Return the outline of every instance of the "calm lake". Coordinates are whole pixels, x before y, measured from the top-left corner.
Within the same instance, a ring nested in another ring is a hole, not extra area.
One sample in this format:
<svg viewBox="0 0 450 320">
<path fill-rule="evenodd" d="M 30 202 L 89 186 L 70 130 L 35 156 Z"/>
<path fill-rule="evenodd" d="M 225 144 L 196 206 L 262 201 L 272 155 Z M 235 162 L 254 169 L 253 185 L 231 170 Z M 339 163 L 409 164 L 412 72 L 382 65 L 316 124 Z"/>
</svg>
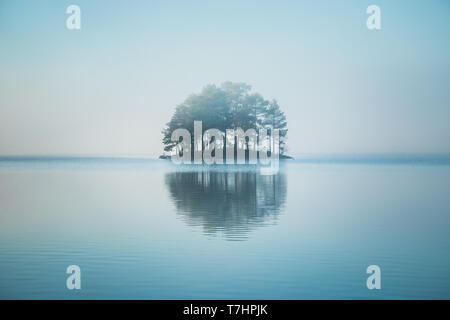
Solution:
<svg viewBox="0 0 450 320">
<path fill-rule="evenodd" d="M 333 299 L 450 298 L 450 158 L 446 156 L 414 156 L 356 157 L 312 157 L 302 161 L 285 161 L 275 176 L 261 176 L 257 170 L 243 170 L 239 168 L 181 168 L 167 161 L 136 158 L 72 158 L 0 157 L 0 299 Z M 81 267 L 82 290 L 66 289 L 66 267 L 73 264 Z M 368 290 L 366 268 L 374 264 L 381 267 L 381 290 Z"/>
</svg>

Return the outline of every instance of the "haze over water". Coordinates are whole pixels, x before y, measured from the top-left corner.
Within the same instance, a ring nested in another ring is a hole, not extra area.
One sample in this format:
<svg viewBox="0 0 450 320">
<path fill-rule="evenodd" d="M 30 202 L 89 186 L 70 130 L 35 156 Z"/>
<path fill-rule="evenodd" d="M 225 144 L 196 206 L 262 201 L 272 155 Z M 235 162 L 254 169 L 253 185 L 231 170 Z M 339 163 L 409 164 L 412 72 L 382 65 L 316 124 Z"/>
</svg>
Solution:
<svg viewBox="0 0 450 320">
<path fill-rule="evenodd" d="M 383 156 L 356 156 L 319 156 L 284 162 L 278 175 L 262 176 L 255 170 L 230 167 L 181 168 L 165 161 L 133 158 L 0 157 L 0 299 L 107 299 L 299 299 L 450 298 L 450 241 L 448 234 L 450 223 L 450 159 L 447 155 Z M 80 265 L 82 275 L 82 290 L 66 290 L 66 267 L 72 264 Z M 373 264 L 380 265 L 382 274 L 381 290 L 368 290 L 366 268 Z"/>
</svg>

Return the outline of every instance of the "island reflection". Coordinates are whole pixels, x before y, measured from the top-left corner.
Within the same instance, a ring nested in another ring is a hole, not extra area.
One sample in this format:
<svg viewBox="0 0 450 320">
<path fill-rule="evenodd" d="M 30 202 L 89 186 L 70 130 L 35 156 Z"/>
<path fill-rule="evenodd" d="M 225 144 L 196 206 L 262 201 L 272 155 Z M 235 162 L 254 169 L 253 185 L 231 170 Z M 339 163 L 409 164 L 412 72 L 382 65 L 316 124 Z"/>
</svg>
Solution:
<svg viewBox="0 0 450 320">
<path fill-rule="evenodd" d="M 165 180 L 171 198 L 179 215 L 189 226 L 202 226 L 205 234 L 212 235 L 222 234 L 226 240 L 246 240 L 250 231 L 256 227 L 275 224 L 277 217 L 285 202 L 287 189 L 286 176 L 283 172 L 270 176 L 263 176 L 257 171 L 201 171 L 177 172 L 166 173 Z"/>
</svg>

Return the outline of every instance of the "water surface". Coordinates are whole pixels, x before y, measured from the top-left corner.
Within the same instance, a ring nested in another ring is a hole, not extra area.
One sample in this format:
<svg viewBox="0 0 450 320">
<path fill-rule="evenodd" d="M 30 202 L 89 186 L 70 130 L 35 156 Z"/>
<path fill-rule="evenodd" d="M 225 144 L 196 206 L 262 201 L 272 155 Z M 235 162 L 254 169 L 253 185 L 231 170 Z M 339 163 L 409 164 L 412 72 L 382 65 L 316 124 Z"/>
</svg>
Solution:
<svg viewBox="0 0 450 320">
<path fill-rule="evenodd" d="M 108 299 L 297 299 L 450 298 L 450 239 L 449 235 L 450 219 L 450 158 L 446 156 L 419 156 L 306 157 L 296 161 L 285 162 L 277 176 L 262 176 L 255 170 L 212 168 L 179 168 L 168 162 L 138 158 L 0 157 L 0 299 Z M 82 290 L 66 290 L 66 266 L 78 264 L 82 272 Z M 366 267 L 372 264 L 380 265 L 382 272 L 382 290 L 366 289 Z"/>
</svg>

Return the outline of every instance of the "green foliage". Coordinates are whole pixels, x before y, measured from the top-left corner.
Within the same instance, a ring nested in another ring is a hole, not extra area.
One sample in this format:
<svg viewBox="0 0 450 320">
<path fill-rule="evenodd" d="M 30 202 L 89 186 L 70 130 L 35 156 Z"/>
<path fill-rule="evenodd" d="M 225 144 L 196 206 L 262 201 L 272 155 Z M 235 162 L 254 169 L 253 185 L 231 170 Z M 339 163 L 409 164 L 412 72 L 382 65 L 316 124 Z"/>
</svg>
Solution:
<svg viewBox="0 0 450 320">
<path fill-rule="evenodd" d="M 285 150 L 285 140 L 287 132 L 287 123 L 285 115 L 280 109 L 276 100 L 270 101 L 266 100 L 259 94 L 250 92 L 251 86 L 244 83 L 239 83 L 225 82 L 219 87 L 215 85 L 209 85 L 203 88 L 201 94 L 192 94 L 181 104 L 177 106 L 173 115 L 163 131 L 164 151 L 171 151 L 177 142 L 171 142 L 171 135 L 174 130 L 180 128 L 184 128 L 190 131 L 193 144 L 193 128 L 195 120 L 202 121 L 203 131 L 211 128 L 215 128 L 225 132 L 226 129 L 242 128 L 245 131 L 252 128 L 258 131 L 263 128 L 268 128 L 272 127 L 280 130 L 280 153 L 283 154 Z"/>
</svg>

